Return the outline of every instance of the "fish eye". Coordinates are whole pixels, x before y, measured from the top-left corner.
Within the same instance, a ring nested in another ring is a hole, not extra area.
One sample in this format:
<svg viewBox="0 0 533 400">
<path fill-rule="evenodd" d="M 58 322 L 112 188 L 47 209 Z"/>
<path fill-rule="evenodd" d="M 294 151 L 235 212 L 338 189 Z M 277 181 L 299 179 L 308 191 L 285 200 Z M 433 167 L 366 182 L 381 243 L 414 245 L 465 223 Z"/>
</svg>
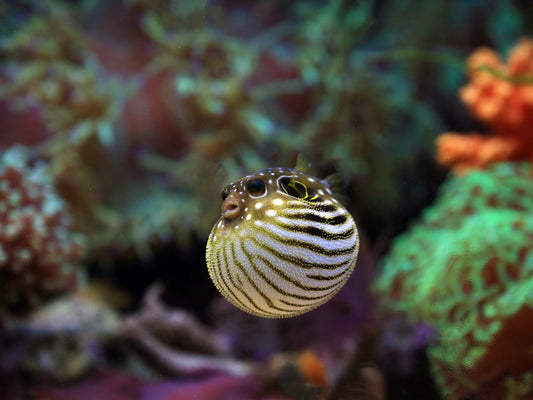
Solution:
<svg viewBox="0 0 533 400">
<path fill-rule="evenodd" d="M 261 179 L 253 179 L 246 184 L 246 188 L 249 193 L 253 196 L 260 196 L 264 194 L 266 190 L 266 186 L 264 181 Z"/>
<path fill-rule="evenodd" d="M 226 188 L 224 188 L 221 193 L 221 196 L 223 201 L 227 198 L 229 194 L 229 190 Z"/>
<path fill-rule="evenodd" d="M 307 199 L 309 196 L 309 194 L 307 186 L 294 178 L 286 177 L 279 180 L 279 184 L 282 190 L 287 194 L 293 197 L 301 199 Z"/>
</svg>

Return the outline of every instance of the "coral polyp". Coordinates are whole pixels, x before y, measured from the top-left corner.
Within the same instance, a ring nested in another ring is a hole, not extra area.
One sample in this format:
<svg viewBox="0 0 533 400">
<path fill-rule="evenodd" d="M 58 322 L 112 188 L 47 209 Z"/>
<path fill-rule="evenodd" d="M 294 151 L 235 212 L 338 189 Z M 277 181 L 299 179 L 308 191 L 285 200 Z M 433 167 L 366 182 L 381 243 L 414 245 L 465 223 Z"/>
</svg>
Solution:
<svg viewBox="0 0 533 400">
<path fill-rule="evenodd" d="M 490 128 L 490 137 L 476 133 L 465 135 L 454 133 L 446 133 L 437 138 L 437 160 L 444 165 L 451 166 L 456 173 L 462 173 L 473 168 L 483 168 L 493 163 L 509 160 L 533 160 L 533 137 L 531 133 L 533 125 L 533 40 L 523 38 L 512 50 L 505 65 L 496 52 L 489 48 L 483 47 L 471 54 L 467 61 L 469 83 L 460 89 L 460 98 L 473 114 Z"/>
<path fill-rule="evenodd" d="M 0 166 L 0 281 L 2 289 L 0 296 L 0 313 L 25 311 L 37 305 L 43 299 L 76 287 L 81 274 L 80 262 L 83 255 L 84 241 L 82 236 L 71 232 L 69 228 L 69 216 L 65 213 L 63 201 L 55 194 L 51 180 L 43 166 L 32 166 L 28 164 L 24 149 L 20 147 L 15 147 L 1 154 Z"/>
</svg>

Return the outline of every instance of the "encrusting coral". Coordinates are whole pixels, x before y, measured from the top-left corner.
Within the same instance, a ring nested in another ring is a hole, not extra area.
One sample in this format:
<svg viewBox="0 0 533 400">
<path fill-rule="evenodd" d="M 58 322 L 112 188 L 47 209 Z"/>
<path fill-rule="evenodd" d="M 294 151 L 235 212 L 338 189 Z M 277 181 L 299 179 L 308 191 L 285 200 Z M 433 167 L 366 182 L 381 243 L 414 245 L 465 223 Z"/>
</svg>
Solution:
<svg viewBox="0 0 533 400">
<path fill-rule="evenodd" d="M 459 174 L 476 167 L 485 167 L 493 163 L 508 160 L 522 160 L 533 161 L 533 136 L 531 132 L 533 128 L 533 40 L 524 38 L 511 51 L 506 64 L 504 64 L 496 52 L 488 48 L 480 48 L 469 56 L 467 63 L 470 82 L 460 90 L 460 97 L 471 113 L 490 128 L 491 137 L 475 133 L 464 135 L 453 133 L 446 133 L 437 138 L 437 158 L 439 163 L 453 167 L 454 172 Z"/>
<path fill-rule="evenodd" d="M 2 288 L 0 296 L 0 312 L 24 311 L 36 305 L 44 298 L 76 287 L 81 272 L 79 264 L 84 251 L 84 237 L 70 231 L 70 221 L 63 202 L 54 191 L 51 176 L 47 175 L 46 168 L 42 165 L 30 165 L 23 147 L 14 147 L 0 154 L 0 284 Z"/>
<path fill-rule="evenodd" d="M 529 349 L 533 341 L 533 336 L 528 327 L 533 315 L 533 183 L 530 164 L 498 163 L 483 170 L 473 171 L 465 176 L 453 178 L 444 185 L 436 203 L 425 211 L 421 220 L 405 234 L 396 239 L 389 253 L 383 261 L 383 271 L 376 285 L 377 291 L 383 298 L 385 308 L 405 312 L 413 319 L 429 323 L 440 332 L 440 339 L 431 344 L 429 352 L 433 372 L 443 394 L 449 399 L 460 399 L 472 394 L 474 399 L 524 399 L 533 396 L 533 358 Z"/>
</svg>

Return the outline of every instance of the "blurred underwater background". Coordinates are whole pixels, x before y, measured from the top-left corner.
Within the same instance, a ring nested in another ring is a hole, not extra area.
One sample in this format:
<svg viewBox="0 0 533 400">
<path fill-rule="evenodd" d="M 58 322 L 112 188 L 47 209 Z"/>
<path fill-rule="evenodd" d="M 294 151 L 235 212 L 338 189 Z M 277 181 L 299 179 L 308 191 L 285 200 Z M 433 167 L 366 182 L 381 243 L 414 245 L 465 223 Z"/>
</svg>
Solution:
<svg viewBox="0 0 533 400">
<path fill-rule="evenodd" d="M 533 396 L 533 1 L 297 0 L 76 0 L 18 0 L 0 2 L 0 398 L 4 400 L 269 400 L 412 399 L 525 400 Z M 355 219 L 362 242 L 354 273 L 336 297 L 314 311 L 290 319 L 268 320 L 243 313 L 220 296 L 208 275 L 204 249 L 211 227 L 219 217 L 223 186 L 255 171 L 270 167 L 295 167 L 303 158 L 311 175 L 322 178 L 334 173 L 342 180 L 345 205 Z"/>
</svg>

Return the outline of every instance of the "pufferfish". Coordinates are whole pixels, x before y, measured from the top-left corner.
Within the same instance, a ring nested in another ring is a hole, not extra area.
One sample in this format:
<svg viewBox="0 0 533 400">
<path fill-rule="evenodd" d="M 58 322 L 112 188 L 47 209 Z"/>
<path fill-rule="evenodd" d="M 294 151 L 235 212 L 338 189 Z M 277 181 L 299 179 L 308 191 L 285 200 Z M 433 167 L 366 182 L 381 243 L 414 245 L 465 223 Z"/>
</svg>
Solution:
<svg viewBox="0 0 533 400">
<path fill-rule="evenodd" d="M 340 290 L 352 273 L 356 262 L 359 245 L 358 232 L 353 218 L 334 196 L 328 180 L 321 180 L 295 169 L 283 168 L 270 168 L 247 176 L 225 187 L 222 192 L 222 214 L 210 233 L 206 251 L 206 258 L 209 274 L 215 285 L 222 295 L 237 307 L 248 313 L 265 318 L 280 318 L 296 316 L 311 310 L 325 303 Z"/>
</svg>

